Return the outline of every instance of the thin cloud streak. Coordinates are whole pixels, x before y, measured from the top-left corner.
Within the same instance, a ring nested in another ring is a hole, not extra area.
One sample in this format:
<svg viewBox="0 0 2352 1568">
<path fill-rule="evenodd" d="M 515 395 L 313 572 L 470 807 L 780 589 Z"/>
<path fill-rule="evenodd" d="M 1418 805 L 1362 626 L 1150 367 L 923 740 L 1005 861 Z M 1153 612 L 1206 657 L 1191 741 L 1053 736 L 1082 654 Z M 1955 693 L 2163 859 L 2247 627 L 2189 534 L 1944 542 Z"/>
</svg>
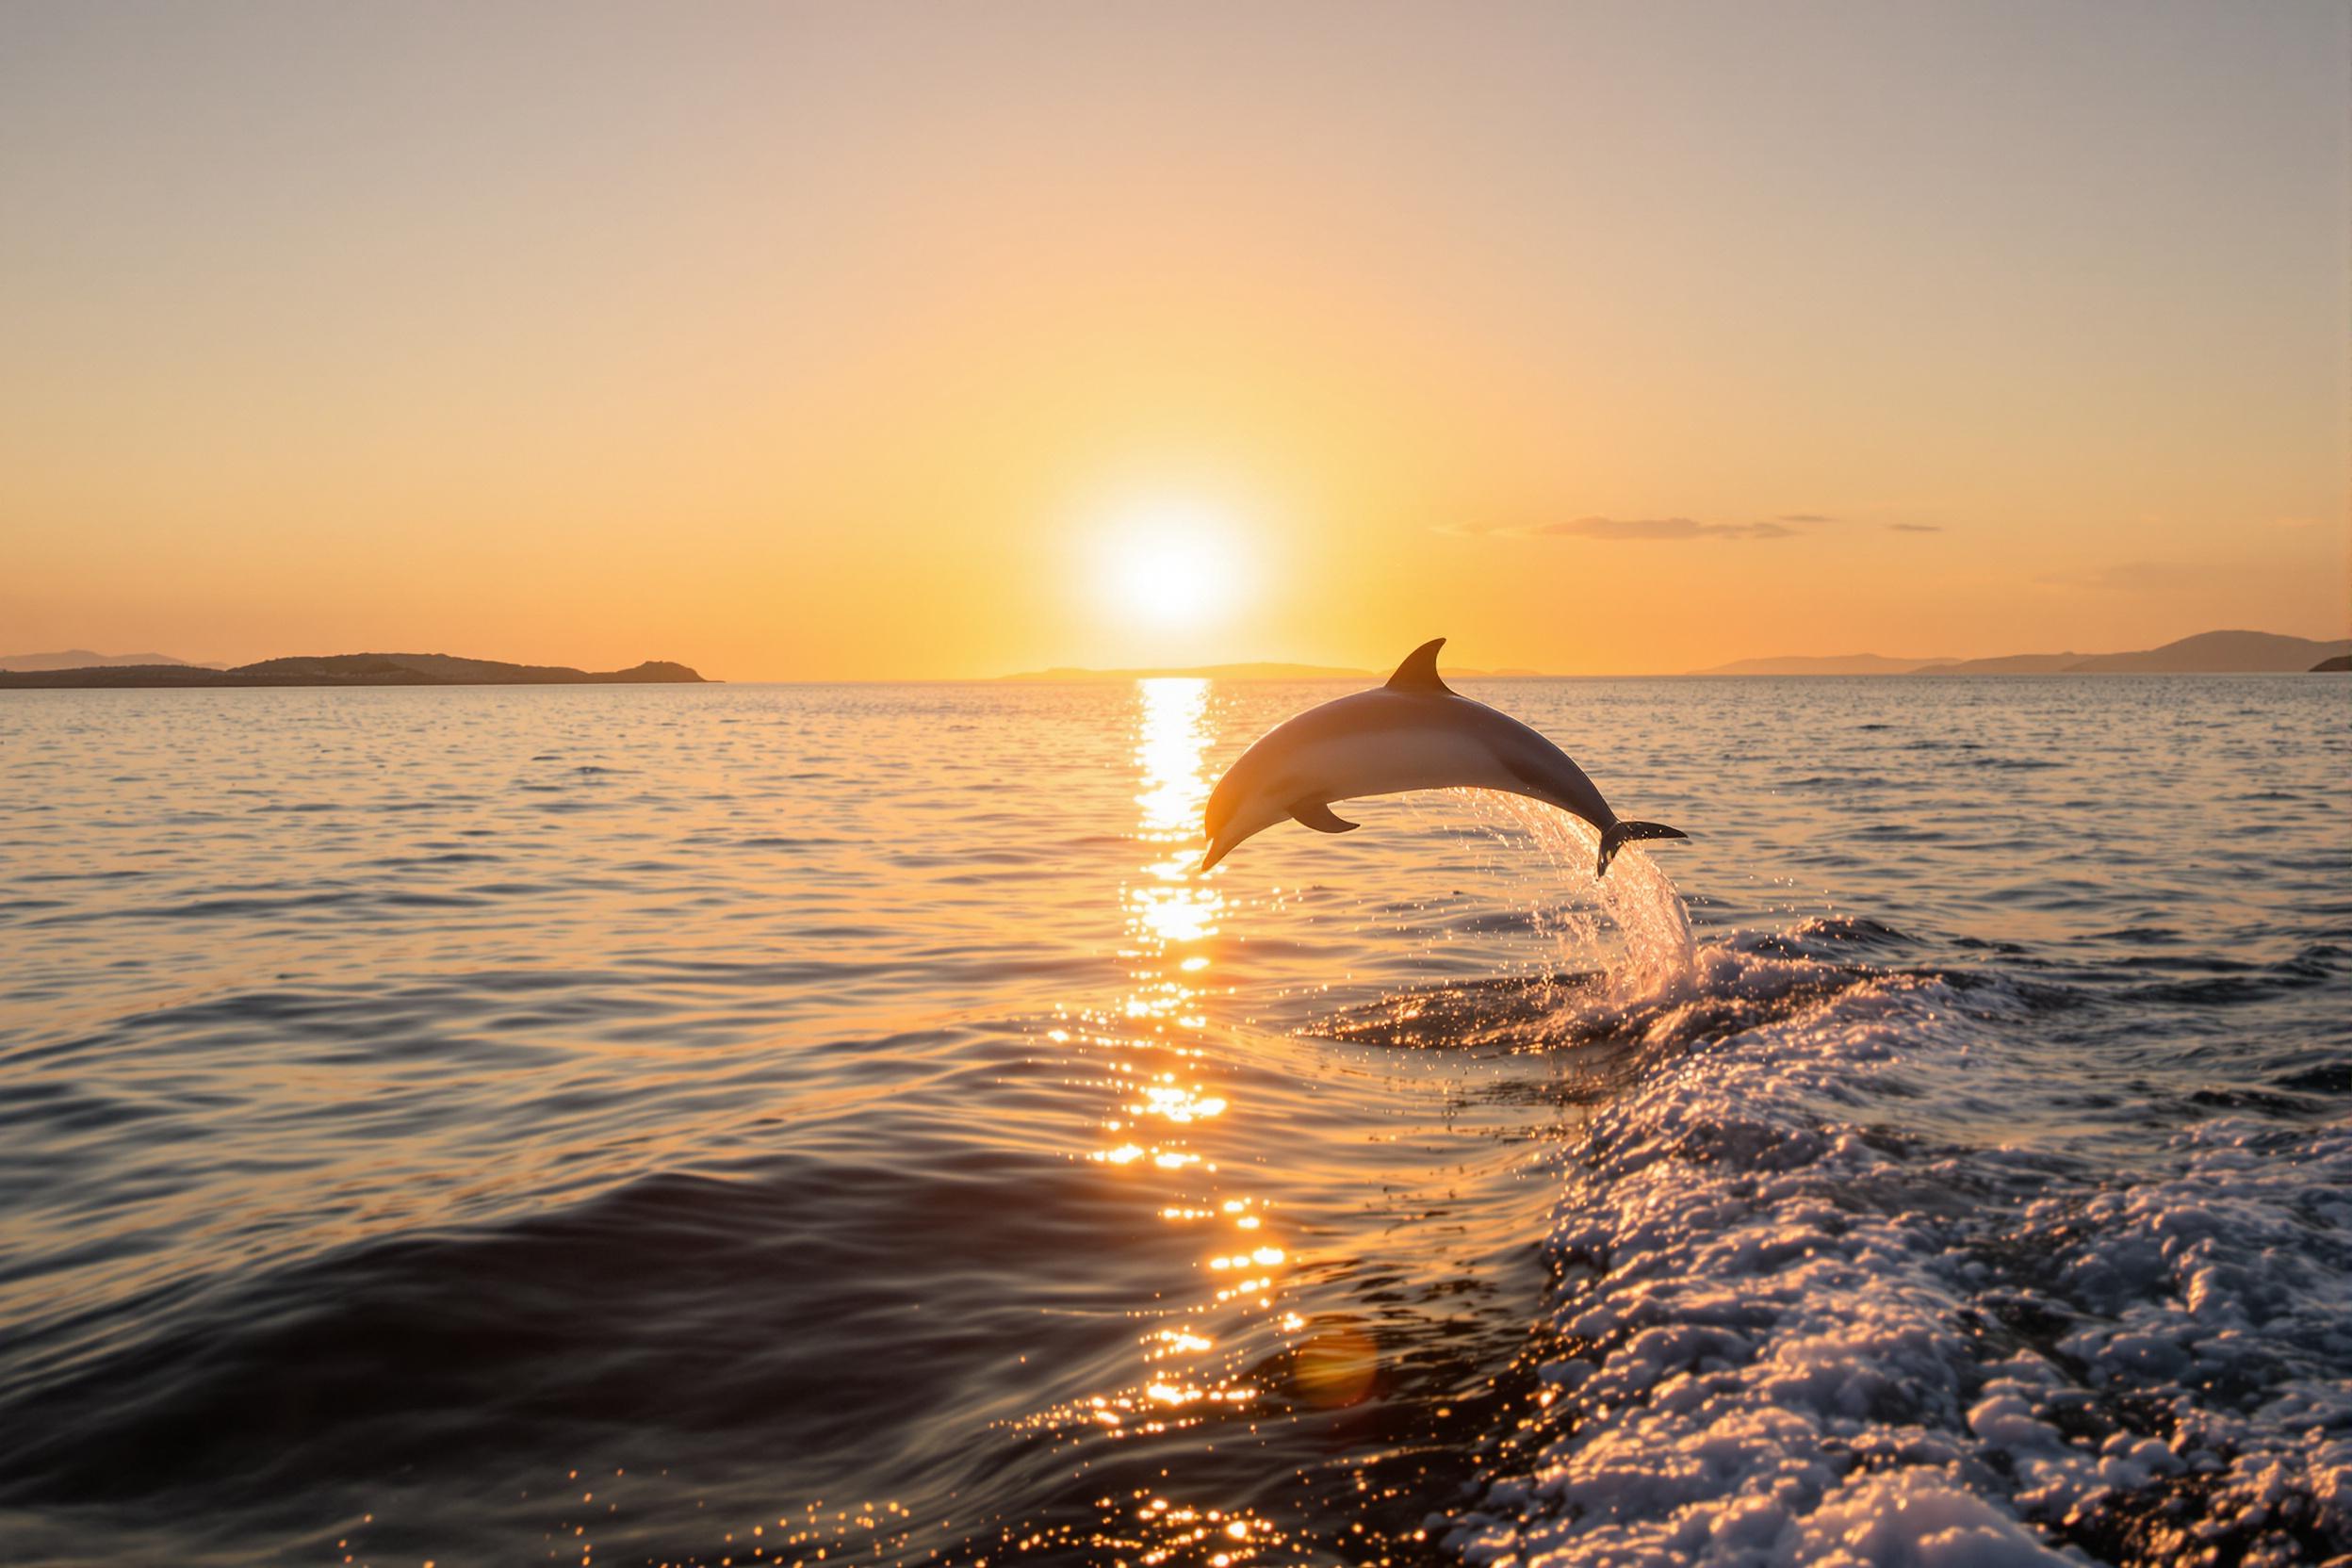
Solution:
<svg viewBox="0 0 2352 1568">
<path fill-rule="evenodd" d="M 1708 523 L 1687 517 L 1639 518 L 1625 519 L 1592 515 L 1525 525 L 1440 524 L 1432 530 L 1448 537 L 1508 537 L 1511 538 L 1575 537 L 1614 542 L 1677 542 L 1706 539 L 1771 540 L 1797 537 L 1803 532 L 1787 519 L 1735 523 Z"/>
<path fill-rule="evenodd" d="M 1538 525 L 1527 532 L 1540 536 L 1571 536 L 1617 541 L 1678 541 L 1706 538 L 1772 539 L 1795 537 L 1799 530 L 1772 521 L 1735 524 L 1703 523 L 1690 518 L 1622 519 L 1590 516 Z"/>
<path fill-rule="evenodd" d="M 1707 522 L 1685 516 L 1625 518 L 1592 515 L 1530 524 L 1439 524 L 1431 531 L 1444 536 L 1472 538 L 1579 538 L 1611 542 L 1682 542 L 1709 539 L 1761 541 L 1801 537 L 1816 527 L 1842 525 L 1846 519 L 1825 514 L 1799 513 L 1779 514 L 1772 519 L 1743 522 Z M 1889 531 L 1928 534 L 1946 531 L 1939 524 L 1892 522 L 1879 525 Z"/>
</svg>

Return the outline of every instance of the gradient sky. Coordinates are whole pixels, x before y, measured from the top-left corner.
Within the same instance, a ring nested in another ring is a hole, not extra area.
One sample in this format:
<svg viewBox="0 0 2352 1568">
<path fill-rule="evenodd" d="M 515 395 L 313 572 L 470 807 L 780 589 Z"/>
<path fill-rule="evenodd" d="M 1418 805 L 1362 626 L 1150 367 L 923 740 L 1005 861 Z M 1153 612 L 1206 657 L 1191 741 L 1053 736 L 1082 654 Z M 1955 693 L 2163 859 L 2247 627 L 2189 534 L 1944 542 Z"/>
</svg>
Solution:
<svg viewBox="0 0 2352 1568">
<path fill-rule="evenodd" d="M 2343 5 L 760 5 L 757 6 L 14 4 L 0 9 L 0 653 L 73 645 L 234 662 L 298 651 L 444 651 L 600 667 L 665 656 L 734 679 L 976 676 L 1051 664 L 1283 659 L 1380 666 L 1436 633 L 1463 663 L 1585 672 L 1678 670 L 1756 654 L 2106 651 L 2222 627 L 2346 635 L 2351 15 Z"/>
</svg>

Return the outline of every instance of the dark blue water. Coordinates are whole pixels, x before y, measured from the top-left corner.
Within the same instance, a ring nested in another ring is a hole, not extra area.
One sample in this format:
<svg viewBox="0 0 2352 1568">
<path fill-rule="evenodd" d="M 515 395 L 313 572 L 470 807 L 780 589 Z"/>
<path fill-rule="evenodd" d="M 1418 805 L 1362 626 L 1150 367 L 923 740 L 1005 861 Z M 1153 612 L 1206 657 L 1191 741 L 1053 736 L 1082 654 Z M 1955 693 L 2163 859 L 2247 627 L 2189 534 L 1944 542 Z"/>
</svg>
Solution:
<svg viewBox="0 0 2352 1568">
<path fill-rule="evenodd" d="M 1446 794 L 1366 803 L 1346 840 L 1276 829 L 1200 879 L 1196 819 L 1209 782 L 1247 741 L 1328 687 L 714 688 L 8 694 L 0 711 L 0 1555 L 14 1562 L 959 1562 L 1771 1561 L 2318 1560 L 2352 1548 L 2352 689 L 2327 678 L 1502 682 L 1478 691 L 1562 741 L 1621 809 L 1694 833 L 1593 883 L 1579 828 L 1490 799 Z"/>
</svg>

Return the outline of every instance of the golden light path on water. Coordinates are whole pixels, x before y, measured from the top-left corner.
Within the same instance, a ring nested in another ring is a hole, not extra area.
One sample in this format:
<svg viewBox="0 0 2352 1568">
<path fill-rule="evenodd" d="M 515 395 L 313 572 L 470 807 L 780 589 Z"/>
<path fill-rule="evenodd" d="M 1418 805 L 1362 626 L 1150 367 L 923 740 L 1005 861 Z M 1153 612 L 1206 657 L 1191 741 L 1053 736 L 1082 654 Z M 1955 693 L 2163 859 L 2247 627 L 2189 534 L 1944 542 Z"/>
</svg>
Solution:
<svg viewBox="0 0 2352 1568">
<path fill-rule="evenodd" d="M 1210 1194 L 1158 1206 L 1159 1220 L 1203 1231 L 1202 1290 L 1139 1337 L 1136 1373 L 1129 1385 L 1091 1396 L 1086 1410 L 1050 1413 L 1045 1421 L 1058 1425 L 1077 1414 L 1099 1425 L 1107 1438 L 1159 1435 L 1216 1417 L 1247 1417 L 1266 1392 L 1218 1368 L 1209 1314 L 1253 1310 L 1273 1315 L 1289 1256 L 1263 1200 L 1226 1191 L 1193 1135 L 1230 1109 L 1227 1093 L 1205 1076 L 1201 1039 L 1223 897 L 1199 871 L 1200 820 L 1212 785 L 1203 762 L 1212 739 L 1209 683 L 1203 679 L 1165 678 L 1138 681 L 1136 838 L 1144 858 L 1121 891 L 1130 984 L 1117 1015 L 1071 1021 L 1100 1028 L 1090 1044 L 1104 1052 L 1117 1095 L 1088 1157 L 1108 1167 L 1197 1175 Z M 1091 1544 L 1110 1560 L 1152 1568 L 1173 1560 L 1231 1568 L 1285 1544 L 1278 1526 L 1254 1512 L 1190 1495 L 1177 1474 L 1158 1493 L 1143 1488 L 1117 1500 Z M 1285 1313 L 1279 1327 L 1298 1331 L 1303 1321 Z"/>
</svg>

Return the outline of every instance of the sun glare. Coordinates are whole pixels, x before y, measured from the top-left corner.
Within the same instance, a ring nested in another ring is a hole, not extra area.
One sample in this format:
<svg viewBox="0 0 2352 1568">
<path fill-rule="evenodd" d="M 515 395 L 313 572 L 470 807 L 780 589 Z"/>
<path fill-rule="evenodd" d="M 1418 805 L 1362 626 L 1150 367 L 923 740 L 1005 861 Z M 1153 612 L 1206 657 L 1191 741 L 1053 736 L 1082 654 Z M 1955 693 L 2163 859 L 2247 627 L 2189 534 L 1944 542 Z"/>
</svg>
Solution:
<svg viewBox="0 0 2352 1568">
<path fill-rule="evenodd" d="M 1240 559 L 1232 517 L 1215 508 L 1192 502 L 1164 501 L 1135 508 L 1113 521 L 1102 539 L 1099 578 L 1102 594 L 1115 612 L 1164 629 L 1197 628 L 1217 620 L 1232 609 L 1241 595 Z"/>
</svg>

